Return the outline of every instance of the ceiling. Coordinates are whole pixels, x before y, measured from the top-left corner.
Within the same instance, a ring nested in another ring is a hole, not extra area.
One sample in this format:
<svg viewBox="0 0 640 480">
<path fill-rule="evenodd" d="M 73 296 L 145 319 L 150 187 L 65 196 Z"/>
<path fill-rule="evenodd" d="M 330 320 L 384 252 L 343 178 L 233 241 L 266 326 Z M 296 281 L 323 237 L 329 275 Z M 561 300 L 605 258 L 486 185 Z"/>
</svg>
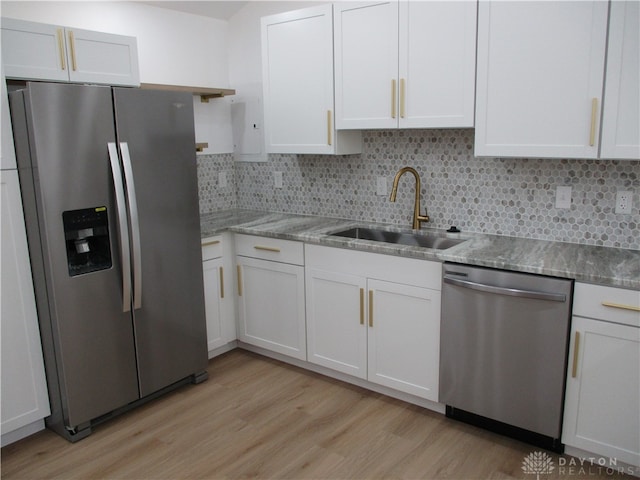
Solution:
<svg viewBox="0 0 640 480">
<path fill-rule="evenodd" d="M 187 13 L 199 15 L 222 20 L 228 20 L 245 5 L 250 2 L 246 1 L 210 1 L 148 1 L 144 0 L 139 2 L 149 5 Z"/>
</svg>

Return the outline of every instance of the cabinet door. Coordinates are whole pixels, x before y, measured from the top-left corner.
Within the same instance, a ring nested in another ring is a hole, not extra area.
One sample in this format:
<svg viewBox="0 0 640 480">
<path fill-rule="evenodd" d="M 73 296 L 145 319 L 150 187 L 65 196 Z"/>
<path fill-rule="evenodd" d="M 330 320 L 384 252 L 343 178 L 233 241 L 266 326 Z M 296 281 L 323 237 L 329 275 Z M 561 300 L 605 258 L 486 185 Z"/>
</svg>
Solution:
<svg viewBox="0 0 640 480">
<path fill-rule="evenodd" d="M 479 3 L 475 151 L 477 156 L 517 156 L 583 158 L 596 158 L 598 150 L 598 134 L 603 80 L 608 2 L 594 1 L 567 2 L 563 1 L 531 2 L 484 2 Z"/>
<path fill-rule="evenodd" d="M 396 128 L 398 124 L 398 83 L 397 79 L 398 65 L 398 5 L 396 1 L 373 3 L 353 3 L 347 2 L 334 5 L 334 39 L 336 114 L 336 125 L 338 129 L 384 128 Z"/>
<path fill-rule="evenodd" d="M 567 379 L 563 432 L 562 443 L 595 453 L 608 456 L 630 464 L 640 466 L 640 328 L 632 327 L 573 316 L 572 331 Z"/>
<path fill-rule="evenodd" d="M 36 309 L 18 181 L 17 170 L 0 171 L 0 197 L 2 227 L 1 250 L 2 275 L 0 300 L 1 304 L 1 351 L 2 355 L 1 418 L 1 429 L 3 434 L 7 433 L 42 419 L 50 414 L 44 367 Z"/>
<path fill-rule="evenodd" d="M 306 361 L 305 307 L 304 302 L 304 267 L 244 257 L 237 257 L 238 272 L 239 339 L 244 342 Z"/>
<path fill-rule="evenodd" d="M 640 159 L 640 3 L 636 1 L 611 1 L 609 35 L 603 111 L 601 157 L 616 159 Z"/>
<path fill-rule="evenodd" d="M 222 257 L 203 262 L 203 272 L 207 331 L 208 349 L 209 352 L 228 343 L 234 339 L 235 335 L 229 331 L 227 319 L 227 310 L 229 298 L 229 290 L 225 283 L 225 274 Z"/>
<path fill-rule="evenodd" d="M 332 153 L 333 133 L 333 62 L 332 39 L 332 5 L 317 7 L 262 18 L 262 42 L 263 82 L 265 105 L 265 131 L 268 153 Z"/>
<path fill-rule="evenodd" d="M 369 305 L 368 332 L 368 380 L 389 387 L 434 401 L 438 401 L 440 325 L 440 292 L 422 288 L 376 280 L 368 280 Z"/>
<path fill-rule="evenodd" d="M 476 46 L 476 1 L 405 1 L 399 3 L 399 93 L 399 127 L 404 128 L 429 128 L 474 127 Z"/>
<path fill-rule="evenodd" d="M 137 45 L 136 38 L 78 29 L 67 29 L 65 31 L 67 42 L 67 55 L 69 67 L 69 78 L 71 82 L 132 86 L 139 86 L 139 79 Z"/>
<path fill-rule="evenodd" d="M 365 300 L 366 278 L 314 269 L 307 269 L 306 274 L 307 341 L 308 353 L 308 361 L 320 365 L 363 379 L 367 379 L 367 356 L 366 305 Z"/>
<path fill-rule="evenodd" d="M 2 60 L 7 78 L 30 79 L 42 79 L 64 81 L 69 81 L 68 67 L 66 59 L 65 40 L 63 27 L 5 18 L 2 18 Z"/>
</svg>

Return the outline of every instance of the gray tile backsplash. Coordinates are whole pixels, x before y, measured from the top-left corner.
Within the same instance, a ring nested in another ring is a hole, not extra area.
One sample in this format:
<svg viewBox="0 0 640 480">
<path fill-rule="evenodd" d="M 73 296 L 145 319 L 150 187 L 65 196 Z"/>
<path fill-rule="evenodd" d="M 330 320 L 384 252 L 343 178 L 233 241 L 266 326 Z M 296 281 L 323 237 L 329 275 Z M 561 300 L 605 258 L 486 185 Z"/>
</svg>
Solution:
<svg viewBox="0 0 640 480">
<path fill-rule="evenodd" d="M 388 196 L 376 196 L 376 178 L 385 177 L 389 193 L 394 175 L 402 166 L 413 166 L 422 178 L 422 206 L 427 208 L 431 221 L 428 226 L 444 229 L 454 224 L 464 231 L 634 249 L 640 249 L 640 161 L 506 158 L 477 158 L 473 156 L 474 131 L 470 129 L 363 131 L 363 154 L 348 156 L 292 155 L 271 155 L 267 163 L 233 163 L 232 154 L 198 156 L 201 213 L 232 208 L 325 216 L 410 226 L 414 195 L 414 181 L 411 175 L 402 176 L 396 203 L 390 203 Z M 614 214 L 616 190 L 631 190 L 633 194 L 633 215 Z M 571 209 L 555 209 L 556 186 L 572 186 Z M 226 170 L 229 186 L 225 189 L 218 188 L 217 173 Z M 274 189 L 274 172 L 283 172 L 284 188 Z"/>
</svg>

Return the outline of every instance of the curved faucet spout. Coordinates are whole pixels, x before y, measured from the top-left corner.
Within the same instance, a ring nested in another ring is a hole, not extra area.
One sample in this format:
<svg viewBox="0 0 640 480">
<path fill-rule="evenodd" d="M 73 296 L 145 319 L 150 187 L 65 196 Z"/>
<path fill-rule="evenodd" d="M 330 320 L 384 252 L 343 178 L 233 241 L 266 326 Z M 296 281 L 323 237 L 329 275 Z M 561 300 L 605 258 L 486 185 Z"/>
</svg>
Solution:
<svg viewBox="0 0 640 480">
<path fill-rule="evenodd" d="M 425 215 L 420 215 L 420 203 L 421 181 L 418 173 L 413 167 L 402 167 L 396 174 L 394 178 L 390 199 L 391 203 L 396 201 L 397 191 L 399 181 L 403 174 L 409 172 L 415 177 L 415 197 L 412 228 L 416 230 L 420 229 L 421 222 L 429 222 L 429 217 L 425 211 Z"/>
</svg>

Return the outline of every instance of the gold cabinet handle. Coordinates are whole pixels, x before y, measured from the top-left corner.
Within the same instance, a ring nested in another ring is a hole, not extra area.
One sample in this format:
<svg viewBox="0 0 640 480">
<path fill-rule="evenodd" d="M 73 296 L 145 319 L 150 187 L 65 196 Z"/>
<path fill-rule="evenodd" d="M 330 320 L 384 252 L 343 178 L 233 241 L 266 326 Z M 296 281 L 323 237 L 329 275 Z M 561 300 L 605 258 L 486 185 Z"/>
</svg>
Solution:
<svg viewBox="0 0 640 480">
<path fill-rule="evenodd" d="M 332 144 L 332 114 L 331 110 L 327 110 L 327 143 L 330 147 Z"/>
<path fill-rule="evenodd" d="M 364 314 L 365 307 L 365 303 L 364 296 L 365 298 L 364 292 L 364 288 L 360 288 L 360 325 L 364 325 L 364 320 L 365 312 Z"/>
<path fill-rule="evenodd" d="M 601 304 L 606 307 L 616 308 L 621 309 L 633 311 L 640 312 L 640 306 L 629 305 L 621 304 L 605 301 L 604 300 Z"/>
<path fill-rule="evenodd" d="M 64 36 L 63 29 L 59 28 L 58 27 L 56 34 L 57 39 L 60 58 L 61 68 L 62 70 L 66 70 L 65 50 L 64 45 Z"/>
<path fill-rule="evenodd" d="M 394 120 L 396 117 L 396 80 L 392 78 L 391 85 L 392 85 L 391 90 L 391 116 Z"/>
<path fill-rule="evenodd" d="M 403 77 L 400 80 L 400 116 L 401 118 L 405 118 L 405 97 L 406 81 Z"/>
<path fill-rule="evenodd" d="M 242 284 L 242 274 L 241 265 L 237 265 L 237 284 L 238 296 L 242 296 L 243 295 Z"/>
<path fill-rule="evenodd" d="M 368 311 L 369 317 L 369 327 L 373 327 L 373 290 L 369 290 L 369 313 Z"/>
<path fill-rule="evenodd" d="M 220 285 L 220 298 L 223 299 L 224 297 L 224 274 L 223 267 L 219 267 Z"/>
<path fill-rule="evenodd" d="M 577 374 L 577 367 L 579 355 L 580 334 L 577 330 L 575 333 L 574 349 L 573 356 L 572 374 L 572 378 L 576 378 Z"/>
<path fill-rule="evenodd" d="M 71 51 L 72 70 L 75 71 L 77 70 L 77 64 L 75 46 L 75 42 L 74 35 L 73 31 L 69 31 L 69 40 Z"/>
<path fill-rule="evenodd" d="M 595 146 L 596 128 L 597 118 L 598 102 L 598 98 L 593 98 L 592 101 L 591 118 L 590 137 L 590 141 L 589 146 Z"/>
<path fill-rule="evenodd" d="M 255 244 L 254 249 L 264 251 L 275 252 L 279 252 L 281 251 L 280 248 L 274 247 L 264 246 L 260 245 L 256 245 Z"/>
<path fill-rule="evenodd" d="M 202 242 L 202 247 L 208 246 L 215 245 L 219 244 L 221 242 L 218 240 L 213 240 L 215 241 L 211 241 L 203 243 Z"/>
</svg>

